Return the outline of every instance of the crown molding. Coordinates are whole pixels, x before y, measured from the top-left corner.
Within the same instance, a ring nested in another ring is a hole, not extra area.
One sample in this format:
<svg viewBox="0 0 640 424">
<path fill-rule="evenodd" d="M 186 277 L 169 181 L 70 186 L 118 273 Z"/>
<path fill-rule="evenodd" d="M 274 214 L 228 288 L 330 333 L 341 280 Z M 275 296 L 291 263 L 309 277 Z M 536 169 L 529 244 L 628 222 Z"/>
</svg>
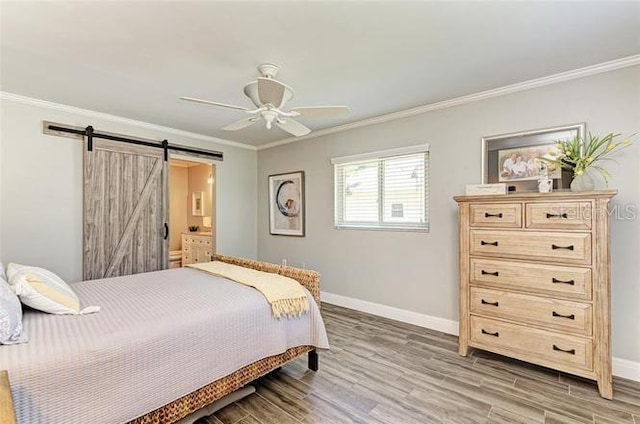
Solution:
<svg viewBox="0 0 640 424">
<path fill-rule="evenodd" d="M 257 146 L 258 150 L 266 149 L 349 130 L 400 119 L 425 113 L 510 94 L 598 74 L 632 66 L 640 65 L 640 54 L 585 67 L 497 88 L 455 98 L 439 102 L 416 107 L 354 122 L 313 132 L 307 135 L 299 137 L 291 137 Z"/>
<path fill-rule="evenodd" d="M 178 136 L 201 140 L 250 150 L 257 150 L 256 146 L 246 144 L 205 135 L 168 127 L 131 119 L 118 116 L 76 107 L 24 96 L 8 92 L 0 91 L 0 99 L 65 112 L 102 120 L 128 125 L 135 127 L 162 132 Z"/>
<path fill-rule="evenodd" d="M 548 76 L 438 102 L 408 109 L 312 132 L 306 136 L 298 137 L 291 137 L 256 146 L 154 124 L 90 110 L 29 97 L 7 92 L 0 91 L 0 99 L 61 111 L 132 126 L 215 143 L 251 150 L 261 150 L 363 127 L 395 120 L 487 99 L 519 92 L 611 71 L 633 66 L 640 65 L 640 54 Z"/>
</svg>

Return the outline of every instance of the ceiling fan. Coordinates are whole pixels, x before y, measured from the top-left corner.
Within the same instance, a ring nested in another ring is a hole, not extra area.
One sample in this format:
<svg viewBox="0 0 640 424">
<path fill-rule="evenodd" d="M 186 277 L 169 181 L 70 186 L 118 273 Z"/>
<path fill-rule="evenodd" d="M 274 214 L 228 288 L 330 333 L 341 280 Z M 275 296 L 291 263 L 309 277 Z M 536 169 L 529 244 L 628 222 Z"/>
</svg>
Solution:
<svg viewBox="0 0 640 424">
<path fill-rule="evenodd" d="M 274 123 L 283 130 L 295 136 L 302 136 L 312 132 L 309 128 L 292 118 L 327 119 L 343 118 L 349 115 L 349 108 L 345 106 L 332 106 L 298 107 L 292 108 L 287 111 L 283 110 L 284 106 L 295 96 L 292 88 L 274 79 L 279 70 L 278 66 L 269 63 L 259 65 L 258 69 L 262 76 L 244 86 L 244 93 L 251 101 L 255 105 L 255 109 L 189 97 L 180 97 L 180 99 L 193 102 L 240 110 L 250 115 L 238 121 L 232 123 L 222 128 L 223 130 L 234 131 L 247 127 L 262 119 L 266 122 L 267 129 L 271 129 Z"/>
</svg>

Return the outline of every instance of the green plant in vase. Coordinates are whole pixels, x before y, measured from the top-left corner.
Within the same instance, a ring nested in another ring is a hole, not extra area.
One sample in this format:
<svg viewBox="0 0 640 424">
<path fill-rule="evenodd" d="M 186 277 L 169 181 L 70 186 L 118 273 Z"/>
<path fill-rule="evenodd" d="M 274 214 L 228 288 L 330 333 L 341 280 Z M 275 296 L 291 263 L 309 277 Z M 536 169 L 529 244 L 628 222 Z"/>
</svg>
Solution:
<svg viewBox="0 0 640 424">
<path fill-rule="evenodd" d="M 192 225 L 188 227 L 189 231 L 192 232 L 197 232 L 199 228 L 200 227 L 196 225 Z"/>
<path fill-rule="evenodd" d="M 580 135 L 568 140 L 562 140 L 557 142 L 557 146 L 558 150 L 557 154 L 551 157 L 543 158 L 547 162 L 561 166 L 562 168 L 572 172 L 573 179 L 571 183 L 571 189 L 575 191 L 582 190 L 592 190 L 595 186 L 593 179 L 589 174 L 590 169 L 596 170 L 600 174 L 607 185 L 611 179 L 611 175 L 606 169 L 601 166 L 601 162 L 607 160 L 613 160 L 610 156 L 614 153 L 631 145 L 631 141 L 628 137 L 618 142 L 617 140 L 620 134 L 616 134 L 610 133 L 601 138 L 590 133 L 586 141 Z"/>
</svg>

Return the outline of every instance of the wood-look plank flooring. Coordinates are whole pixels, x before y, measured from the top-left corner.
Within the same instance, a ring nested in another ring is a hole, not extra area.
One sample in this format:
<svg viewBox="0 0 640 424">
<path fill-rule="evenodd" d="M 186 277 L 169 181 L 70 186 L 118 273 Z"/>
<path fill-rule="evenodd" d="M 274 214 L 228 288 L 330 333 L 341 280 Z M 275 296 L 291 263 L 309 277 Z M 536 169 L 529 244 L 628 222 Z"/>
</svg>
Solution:
<svg viewBox="0 0 640 424">
<path fill-rule="evenodd" d="M 203 424 L 373 423 L 404 424 L 419 423 L 570 424 L 584 423 L 607 424 L 640 424 L 640 383 L 614 377 L 614 401 L 600 399 L 595 382 L 477 350 L 467 357 L 457 355 L 457 337 L 323 303 L 323 313 L 331 346 L 331 351 L 320 352 L 320 369 L 316 374 L 306 368 L 306 356 L 257 381 L 255 393 L 197 422 Z"/>
</svg>

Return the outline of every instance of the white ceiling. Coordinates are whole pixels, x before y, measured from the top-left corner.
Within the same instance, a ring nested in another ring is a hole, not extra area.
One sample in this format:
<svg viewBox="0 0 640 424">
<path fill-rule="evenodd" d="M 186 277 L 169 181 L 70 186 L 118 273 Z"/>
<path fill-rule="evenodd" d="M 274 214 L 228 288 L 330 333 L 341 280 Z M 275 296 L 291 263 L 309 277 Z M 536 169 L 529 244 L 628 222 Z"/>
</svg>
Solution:
<svg viewBox="0 0 640 424">
<path fill-rule="evenodd" d="M 211 2 L 1 2 L 0 90 L 254 145 L 290 137 L 277 127 L 269 131 L 260 124 L 233 133 L 218 129 L 244 116 L 242 112 L 178 101 L 181 95 L 246 106 L 250 105 L 241 88 L 257 76 L 256 65 L 269 61 L 282 67 L 277 79 L 293 87 L 297 95 L 287 106 L 348 105 L 353 113 L 345 121 L 300 121 L 317 130 L 621 58 L 640 54 L 640 2 L 302 2 Z"/>
</svg>

